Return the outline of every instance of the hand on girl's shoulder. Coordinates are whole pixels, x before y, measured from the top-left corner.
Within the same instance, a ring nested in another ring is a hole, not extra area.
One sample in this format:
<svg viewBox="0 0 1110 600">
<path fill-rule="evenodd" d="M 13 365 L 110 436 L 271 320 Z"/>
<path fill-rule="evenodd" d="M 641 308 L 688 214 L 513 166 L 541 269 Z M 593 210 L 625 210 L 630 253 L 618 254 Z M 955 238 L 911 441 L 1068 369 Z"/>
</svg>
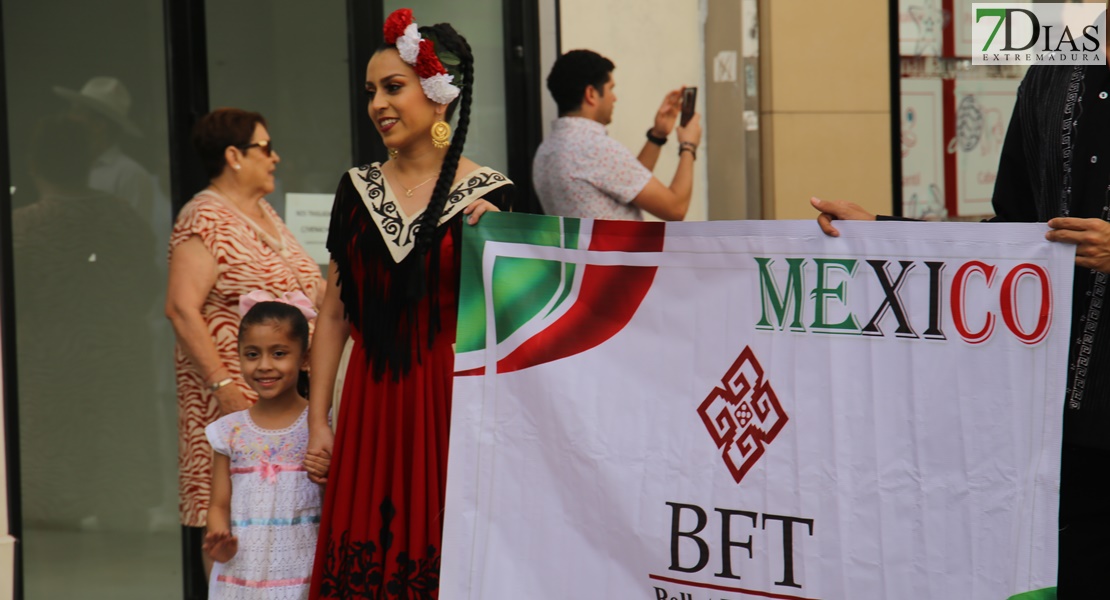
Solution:
<svg viewBox="0 0 1110 600">
<path fill-rule="evenodd" d="M 237 553 L 238 547 L 238 539 L 228 531 L 210 531 L 206 534 L 203 546 L 203 551 L 218 562 L 225 563 L 232 559 Z"/>
</svg>

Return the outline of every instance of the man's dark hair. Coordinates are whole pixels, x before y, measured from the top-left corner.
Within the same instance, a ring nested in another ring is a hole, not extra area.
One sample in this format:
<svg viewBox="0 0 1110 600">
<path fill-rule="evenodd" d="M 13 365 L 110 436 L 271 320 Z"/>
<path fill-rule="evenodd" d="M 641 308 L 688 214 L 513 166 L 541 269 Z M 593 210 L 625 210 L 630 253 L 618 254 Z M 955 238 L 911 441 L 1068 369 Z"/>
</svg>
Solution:
<svg viewBox="0 0 1110 600">
<path fill-rule="evenodd" d="M 547 86 L 557 105 L 560 117 L 580 109 L 587 86 L 592 86 L 600 93 L 604 93 L 604 87 L 615 67 L 613 62 L 593 51 L 580 49 L 566 52 L 556 60 L 547 79 Z"/>
</svg>

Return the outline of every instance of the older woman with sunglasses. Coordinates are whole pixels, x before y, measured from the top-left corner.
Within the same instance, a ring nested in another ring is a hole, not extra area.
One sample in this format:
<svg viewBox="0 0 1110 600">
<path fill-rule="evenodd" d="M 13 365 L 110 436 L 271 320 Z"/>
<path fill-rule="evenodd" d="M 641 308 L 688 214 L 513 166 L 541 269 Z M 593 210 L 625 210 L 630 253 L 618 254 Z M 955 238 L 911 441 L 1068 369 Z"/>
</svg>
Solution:
<svg viewBox="0 0 1110 600">
<path fill-rule="evenodd" d="M 206 520 L 209 498 L 211 450 L 205 436 L 205 427 L 223 415 L 250 407 L 255 397 L 240 373 L 237 345 L 239 296 L 263 289 L 278 297 L 300 290 L 319 307 L 326 286 L 319 269 L 264 197 L 275 190 L 274 171 L 281 158 L 275 150 L 263 117 L 257 113 L 223 107 L 201 118 L 195 126 L 192 139 L 209 177 L 209 184 L 184 206 L 176 221 L 171 239 L 166 314 L 173 325 L 178 342 L 175 355 L 179 422 L 180 509 L 183 526 L 198 529 L 186 532 L 187 539 L 198 540 Z M 206 571 L 212 565 L 205 556 Z"/>
</svg>

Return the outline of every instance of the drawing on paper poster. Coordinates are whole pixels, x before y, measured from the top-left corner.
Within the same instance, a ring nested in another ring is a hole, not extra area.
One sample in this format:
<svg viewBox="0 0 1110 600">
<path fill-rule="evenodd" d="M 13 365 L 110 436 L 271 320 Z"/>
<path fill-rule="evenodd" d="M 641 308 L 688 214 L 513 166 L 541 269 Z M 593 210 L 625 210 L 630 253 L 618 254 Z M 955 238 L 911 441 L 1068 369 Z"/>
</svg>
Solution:
<svg viewBox="0 0 1110 600">
<path fill-rule="evenodd" d="M 944 200 L 943 195 L 945 142 L 943 128 L 943 86 L 939 79 L 918 79 L 911 78 L 902 80 L 899 132 L 902 163 L 903 216 L 914 218 L 924 218 L 923 210 L 933 217 L 944 212 Z"/>
<path fill-rule="evenodd" d="M 940 33 L 945 21 L 944 13 L 937 5 L 936 0 L 926 0 L 922 5 L 910 6 L 908 11 L 917 30 L 916 41 L 913 51 L 914 56 L 933 56 L 939 54 L 939 44 L 941 37 Z"/>
<path fill-rule="evenodd" d="M 959 103 L 957 109 L 956 136 L 957 148 L 964 152 L 970 152 L 978 146 L 983 133 L 983 113 L 974 95 L 969 95 L 963 97 Z"/>
<path fill-rule="evenodd" d="M 904 112 L 903 116 L 900 136 L 901 142 L 901 152 L 902 158 L 907 157 L 912 149 L 917 145 L 917 136 L 914 130 L 916 126 L 916 111 L 911 107 Z"/>
<path fill-rule="evenodd" d="M 1006 125 L 1001 111 L 996 108 L 984 108 L 974 94 L 967 94 L 960 100 L 957 110 L 956 138 L 950 141 L 947 152 L 953 153 L 957 151 L 968 153 L 978 149 L 981 156 L 990 156 L 1000 150 L 1005 137 Z"/>
<path fill-rule="evenodd" d="M 948 215 L 939 187 L 934 183 L 930 183 L 927 189 L 928 195 L 923 198 L 918 192 L 914 192 L 907 201 L 905 215 L 913 218 L 927 220 L 944 220 Z"/>
<path fill-rule="evenodd" d="M 1000 110 L 991 108 L 984 110 L 984 116 L 986 124 L 981 151 L 984 156 L 991 155 L 1001 151 L 1005 136 L 1007 125 L 1006 121 Z"/>
</svg>

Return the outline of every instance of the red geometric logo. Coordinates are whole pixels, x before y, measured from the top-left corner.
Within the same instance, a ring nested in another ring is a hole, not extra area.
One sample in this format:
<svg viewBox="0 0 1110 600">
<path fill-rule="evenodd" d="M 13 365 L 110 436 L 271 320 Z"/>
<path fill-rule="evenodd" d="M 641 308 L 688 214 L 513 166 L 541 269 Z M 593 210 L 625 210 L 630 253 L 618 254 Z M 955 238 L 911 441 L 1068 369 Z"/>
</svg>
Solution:
<svg viewBox="0 0 1110 600">
<path fill-rule="evenodd" d="M 769 382 L 765 380 L 763 369 L 750 348 L 746 347 L 721 379 L 722 385 L 713 389 L 698 408 L 698 412 L 717 446 L 722 452 L 722 456 L 736 483 L 740 483 L 743 478 L 764 453 L 766 445 L 772 442 L 789 420 Z"/>
</svg>

